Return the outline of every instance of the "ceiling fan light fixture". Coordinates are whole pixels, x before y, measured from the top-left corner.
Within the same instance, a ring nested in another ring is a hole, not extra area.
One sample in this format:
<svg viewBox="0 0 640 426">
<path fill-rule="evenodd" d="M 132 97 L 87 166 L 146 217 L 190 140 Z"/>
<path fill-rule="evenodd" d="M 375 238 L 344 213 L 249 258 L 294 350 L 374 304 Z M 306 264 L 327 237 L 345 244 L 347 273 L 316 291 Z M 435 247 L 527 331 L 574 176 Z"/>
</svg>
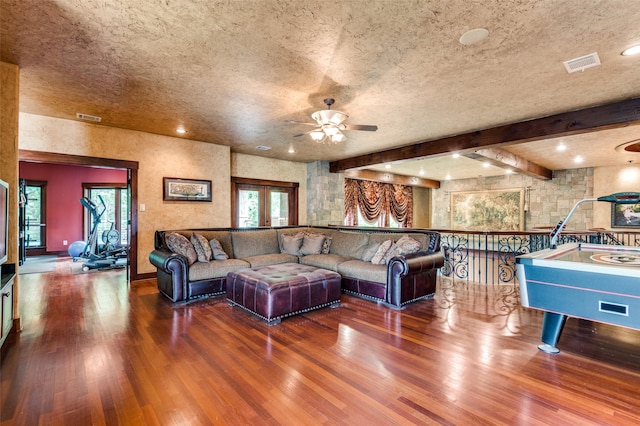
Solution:
<svg viewBox="0 0 640 426">
<path fill-rule="evenodd" d="M 343 133 L 339 132 L 337 133 L 331 137 L 332 142 L 336 143 L 343 142 L 346 138 Z"/>
<path fill-rule="evenodd" d="M 311 116 L 318 124 L 323 125 L 333 125 L 337 126 L 343 122 L 348 118 L 348 115 L 340 111 L 334 110 L 321 110 L 314 112 Z"/>
<path fill-rule="evenodd" d="M 310 135 L 313 140 L 318 142 L 322 140 L 325 136 L 325 133 L 321 130 L 315 130 L 311 132 L 310 131 Z"/>
<path fill-rule="evenodd" d="M 330 125 L 323 125 L 322 127 L 322 131 L 328 136 L 333 136 L 341 132 L 339 130 L 337 127 Z"/>
</svg>

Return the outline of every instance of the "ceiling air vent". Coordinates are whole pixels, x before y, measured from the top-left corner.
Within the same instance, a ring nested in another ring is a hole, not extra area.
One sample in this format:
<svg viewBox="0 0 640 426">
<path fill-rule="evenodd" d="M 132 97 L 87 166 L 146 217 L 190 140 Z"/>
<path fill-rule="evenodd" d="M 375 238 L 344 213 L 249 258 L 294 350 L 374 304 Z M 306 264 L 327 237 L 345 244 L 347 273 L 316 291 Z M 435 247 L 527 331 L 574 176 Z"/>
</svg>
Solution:
<svg viewBox="0 0 640 426">
<path fill-rule="evenodd" d="M 262 151 L 270 150 L 271 148 L 271 147 L 260 145 L 262 146 L 256 146 L 255 148 L 259 150 L 264 150 Z"/>
<path fill-rule="evenodd" d="M 579 71 L 584 71 L 585 69 L 600 65 L 601 63 L 597 51 L 588 55 L 576 58 L 563 62 L 564 65 L 568 73 L 571 73 Z"/>
<path fill-rule="evenodd" d="M 95 122 L 101 122 L 101 117 L 89 115 L 87 114 L 77 113 L 76 116 L 78 119 Z"/>
</svg>

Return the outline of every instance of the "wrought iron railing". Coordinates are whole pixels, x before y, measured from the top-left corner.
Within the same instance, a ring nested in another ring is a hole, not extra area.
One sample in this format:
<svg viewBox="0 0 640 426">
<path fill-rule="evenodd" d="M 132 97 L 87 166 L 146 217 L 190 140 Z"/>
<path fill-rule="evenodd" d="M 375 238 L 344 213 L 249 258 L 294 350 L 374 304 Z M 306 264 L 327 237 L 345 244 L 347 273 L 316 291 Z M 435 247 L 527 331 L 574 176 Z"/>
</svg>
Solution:
<svg viewBox="0 0 640 426">
<path fill-rule="evenodd" d="M 445 263 L 440 271 L 440 275 L 457 280 L 465 280 L 483 284 L 505 285 L 517 283 L 515 260 L 516 256 L 549 248 L 551 239 L 548 231 L 538 232 L 488 232 L 445 230 L 437 230 L 441 235 L 441 248 L 445 257 Z M 632 232 L 603 230 L 599 229 L 585 232 L 568 232 L 560 234 L 558 244 L 573 242 L 582 242 L 597 244 L 640 246 L 640 232 Z"/>
</svg>

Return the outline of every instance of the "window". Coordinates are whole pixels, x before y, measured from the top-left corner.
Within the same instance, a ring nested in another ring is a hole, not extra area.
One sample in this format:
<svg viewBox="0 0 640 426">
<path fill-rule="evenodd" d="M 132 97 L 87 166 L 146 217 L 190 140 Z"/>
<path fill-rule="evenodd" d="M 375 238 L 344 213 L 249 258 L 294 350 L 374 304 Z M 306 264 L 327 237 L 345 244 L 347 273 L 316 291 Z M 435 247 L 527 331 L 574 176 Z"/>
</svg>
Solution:
<svg viewBox="0 0 640 426">
<path fill-rule="evenodd" d="M 46 203 L 46 182 L 26 181 L 25 189 L 24 220 L 24 243 L 26 248 L 44 248 L 46 245 L 46 222 L 45 224 L 46 213 L 45 209 Z"/>
<path fill-rule="evenodd" d="M 232 178 L 232 200 L 233 210 L 232 227 L 280 226 L 297 225 L 298 221 L 297 199 L 299 183 L 289 182 L 264 181 L 240 178 Z"/>
<path fill-rule="evenodd" d="M 83 184 L 85 194 L 97 207 L 97 214 L 102 216 L 99 217 L 100 223 L 97 228 L 98 243 L 105 243 L 108 236 L 112 237 L 117 235 L 117 240 L 108 240 L 109 243 L 119 246 L 128 246 L 130 241 L 129 232 L 129 191 L 125 184 Z M 87 210 L 85 213 L 85 239 L 87 238 L 94 224 L 94 218 Z M 113 230 L 117 231 L 117 233 L 111 232 Z"/>
<path fill-rule="evenodd" d="M 360 208 L 358 206 L 357 210 L 358 218 L 357 224 L 361 227 L 384 227 L 379 223 L 379 219 L 372 222 L 368 222 L 364 217 L 361 212 Z M 400 224 L 397 222 L 393 216 L 389 215 L 388 220 L 389 218 L 389 223 L 388 228 L 401 228 Z"/>
</svg>

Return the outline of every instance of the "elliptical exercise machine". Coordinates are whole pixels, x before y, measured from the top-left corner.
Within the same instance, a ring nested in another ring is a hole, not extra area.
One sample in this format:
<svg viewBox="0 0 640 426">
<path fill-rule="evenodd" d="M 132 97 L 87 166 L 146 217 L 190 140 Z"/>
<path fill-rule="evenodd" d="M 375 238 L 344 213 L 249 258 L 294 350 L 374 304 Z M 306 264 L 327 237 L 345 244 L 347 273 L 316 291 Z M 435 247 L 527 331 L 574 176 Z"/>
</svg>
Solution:
<svg viewBox="0 0 640 426">
<path fill-rule="evenodd" d="M 102 231 L 102 245 L 98 241 L 98 227 L 106 210 L 106 206 L 101 195 L 98 195 L 101 205 L 100 209 L 92 200 L 87 197 L 80 198 L 80 202 L 90 213 L 93 220 L 92 228 L 89 236 L 87 242 L 81 241 L 76 241 L 69 246 L 68 252 L 74 261 L 87 260 L 82 266 L 82 270 L 86 272 L 92 269 L 108 269 L 121 268 L 125 266 L 127 261 L 127 248 L 119 246 L 120 236 L 113 223 L 110 229 Z"/>
</svg>

